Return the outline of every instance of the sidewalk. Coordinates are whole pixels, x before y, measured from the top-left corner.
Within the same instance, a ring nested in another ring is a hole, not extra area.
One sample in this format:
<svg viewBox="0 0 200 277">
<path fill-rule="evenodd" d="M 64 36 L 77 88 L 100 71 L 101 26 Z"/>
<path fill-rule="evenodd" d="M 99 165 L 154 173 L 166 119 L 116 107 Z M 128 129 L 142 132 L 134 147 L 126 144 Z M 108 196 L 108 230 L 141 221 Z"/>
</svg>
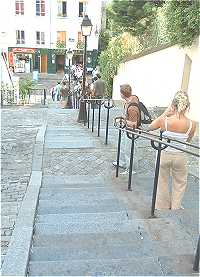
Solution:
<svg viewBox="0 0 200 277">
<path fill-rule="evenodd" d="M 188 276 L 195 275 L 192 270 L 193 257 L 198 237 L 198 179 L 190 174 L 188 179 L 189 183 L 184 202 L 185 210 L 173 212 L 157 212 L 158 219 L 149 219 L 153 184 L 153 174 L 154 158 L 151 151 L 145 144 L 141 144 L 140 150 L 147 159 L 141 159 L 142 169 L 133 179 L 133 192 L 127 192 L 127 176 L 115 178 L 115 171 L 111 163 L 116 157 L 117 130 L 112 127 L 110 134 L 110 143 L 105 147 L 104 142 L 104 137 L 97 138 L 96 134 L 76 122 L 77 116 L 77 110 L 62 110 L 51 107 L 48 112 L 47 126 L 43 153 L 42 184 L 39 195 L 39 200 L 34 229 L 33 245 L 31 250 L 28 271 L 28 276 L 69 276 L 73 275 L 136 276 L 146 275 L 151 276 L 171 276 L 175 275 Z M 102 124 L 101 134 L 105 131 Z"/>
</svg>

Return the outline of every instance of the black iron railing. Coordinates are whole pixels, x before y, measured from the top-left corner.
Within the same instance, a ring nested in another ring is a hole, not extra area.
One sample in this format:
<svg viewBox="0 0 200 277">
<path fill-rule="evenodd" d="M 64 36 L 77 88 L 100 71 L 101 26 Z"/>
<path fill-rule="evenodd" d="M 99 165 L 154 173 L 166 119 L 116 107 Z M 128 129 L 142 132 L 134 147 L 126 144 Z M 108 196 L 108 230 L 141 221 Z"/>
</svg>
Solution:
<svg viewBox="0 0 200 277">
<path fill-rule="evenodd" d="M 12 105 L 17 104 L 17 98 L 16 93 L 14 89 L 1 89 L 1 106 L 8 105 Z"/>
<path fill-rule="evenodd" d="M 79 101 L 85 101 L 87 105 L 86 107 L 87 109 L 87 121 L 83 122 L 85 127 L 87 122 L 87 126 L 89 130 L 90 126 L 91 126 L 91 131 L 94 132 L 95 124 L 95 114 L 96 110 L 98 111 L 97 128 L 97 136 L 100 137 L 101 119 L 101 115 L 102 107 L 104 107 L 107 111 L 106 121 L 105 138 L 105 144 L 107 145 L 108 143 L 109 129 L 110 109 L 114 107 L 114 103 L 112 99 L 101 99 L 95 98 L 97 99 L 92 98 L 88 98 L 84 99 L 84 98 Z"/>
<path fill-rule="evenodd" d="M 118 177 L 119 169 L 119 165 L 121 145 L 121 140 L 122 132 L 126 132 L 128 139 L 131 139 L 130 159 L 129 166 L 128 191 L 132 191 L 132 175 L 133 165 L 135 140 L 141 137 L 145 139 L 150 140 L 151 144 L 151 147 L 157 151 L 156 165 L 155 168 L 154 181 L 152 197 L 151 212 L 150 218 L 155 218 L 155 207 L 157 190 L 159 174 L 161 152 L 168 147 L 178 150 L 196 157 L 200 157 L 199 152 L 200 148 L 198 145 L 192 144 L 163 136 L 163 131 L 160 131 L 160 135 L 140 129 L 131 129 L 127 128 L 122 118 L 116 118 L 114 123 L 115 127 L 119 130 L 118 139 L 117 160 L 116 173 L 116 177 Z M 199 246 L 200 242 L 198 241 L 193 267 L 194 272 L 199 270 Z M 177 143 L 181 145 L 185 145 L 191 148 L 198 150 L 198 153 L 184 148 L 177 145 Z M 175 146 L 173 142 L 177 142 Z"/>
<path fill-rule="evenodd" d="M 33 88 L 35 89 L 31 89 L 29 92 L 28 97 L 28 102 L 29 104 L 32 100 L 32 103 L 34 102 L 34 104 L 37 103 L 38 103 L 37 98 L 39 98 L 39 102 L 44 105 L 46 105 L 47 94 L 46 89 L 40 88 L 42 89 L 38 88 Z M 30 98 L 34 98 L 34 100 L 32 99 Z"/>
</svg>

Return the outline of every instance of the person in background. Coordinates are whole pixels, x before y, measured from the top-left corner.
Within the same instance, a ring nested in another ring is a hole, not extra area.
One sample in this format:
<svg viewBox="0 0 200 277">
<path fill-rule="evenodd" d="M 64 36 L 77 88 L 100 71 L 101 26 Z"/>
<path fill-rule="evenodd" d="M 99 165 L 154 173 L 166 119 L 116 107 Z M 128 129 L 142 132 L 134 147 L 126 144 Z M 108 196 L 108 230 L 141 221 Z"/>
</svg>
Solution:
<svg viewBox="0 0 200 277">
<path fill-rule="evenodd" d="M 92 93 L 95 98 L 103 98 L 105 94 L 105 84 L 103 80 L 102 81 L 101 76 L 98 72 L 97 76 L 97 80 L 93 83 L 93 93 Z"/>
<path fill-rule="evenodd" d="M 136 128 L 139 120 L 140 115 L 139 112 L 138 107 L 134 106 L 132 106 L 128 107 L 130 103 L 139 103 L 138 97 L 136 95 L 132 95 L 132 89 L 130 85 L 128 84 L 124 84 L 120 86 L 120 93 L 121 97 L 124 102 L 124 113 L 122 117 L 119 118 L 123 118 L 126 125 L 126 128 L 132 129 Z M 123 132 L 122 135 L 120 162 L 120 167 L 124 168 L 126 170 L 120 174 L 124 175 L 129 173 L 129 169 L 130 156 L 131 140 L 127 137 L 126 132 Z M 137 141 L 136 139 L 135 141 L 134 155 L 134 159 L 133 170 L 134 168 L 133 174 L 135 174 L 138 167 L 137 146 L 136 147 Z M 113 164 L 115 167 L 117 164 L 116 160 Z"/>
<path fill-rule="evenodd" d="M 95 79 L 96 78 L 97 78 L 98 71 L 96 67 L 94 70 L 93 68 L 92 75 L 92 80 L 94 83 Z"/>
<path fill-rule="evenodd" d="M 55 88 L 55 99 L 54 97 L 55 101 L 59 101 L 60 99 L 60 94 L 61 86 L 60 82 L 58 82 Z"/>
<path fill-rule="evenodd" d="M 162 151 L 158 184 L 157 193 L 156 204 L 155 208 L 159 210 L 162 209 L 171 209 L 173 210 L 182 208 L 181 204 L 187 184 L 187 167 L 186 154 L 178 150 L 172 148 L 168 146 L 165 150 Z M 148 130 L 154 130 L 159 128 L 164 131 L 162 135 L 173 139 L 177 139 L 184 142 L 190 142 L 195 132 L 196 127 L 196 123 L 188 118 L 186 114 L 190 106 L 189 99 L 187 93 L 182 91 L 178 91 L 175 95 L 171 105 L 161 116 L 156 119 L 149 125 Z M 169 187 L 169 180 L 170 174 L 172 177 L 172 192 L 170 196 L 168 185 Z"/>
</svg>

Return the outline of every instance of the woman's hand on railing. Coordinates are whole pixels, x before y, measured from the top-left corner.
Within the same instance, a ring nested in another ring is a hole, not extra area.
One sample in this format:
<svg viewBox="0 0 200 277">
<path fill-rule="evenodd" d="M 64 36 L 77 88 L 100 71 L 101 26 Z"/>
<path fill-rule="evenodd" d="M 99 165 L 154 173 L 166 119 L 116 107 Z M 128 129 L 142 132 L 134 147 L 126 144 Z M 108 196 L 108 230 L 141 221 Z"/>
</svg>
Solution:
<svg viewBox="0 0 200 277">
<path fill-rule="evenodd" d="M 126 126 L 126 118 L 122 116 L 118 116 L 120 117 L 116 117 L 114 120 L 114 126 L 116 127 L 125 128 Z"/>
</svg>

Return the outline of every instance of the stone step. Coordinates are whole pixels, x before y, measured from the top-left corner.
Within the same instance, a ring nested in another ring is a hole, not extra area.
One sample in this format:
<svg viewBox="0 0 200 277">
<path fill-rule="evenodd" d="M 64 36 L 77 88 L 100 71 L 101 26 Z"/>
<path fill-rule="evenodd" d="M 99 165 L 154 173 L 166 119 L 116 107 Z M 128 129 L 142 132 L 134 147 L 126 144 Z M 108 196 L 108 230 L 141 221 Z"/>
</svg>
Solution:
<svg viewBox="0 0 200 277">
<path fill-rule="evenodd" d="M 77 190 L 69 189 L 52 190 L 46 189 L 41 189 L 41 192 L 39 196 L 39 199 L 43 200 L 47 200 L 47 199 L 51 201 L 56 200 L 56 201 L 65 200 L 69 201 L 69 203 L 71 202 L 78 201 L 76 202 L 83 201 L 88 201 L 88 204 L 96 200 L 107 199 L 112 199 L 116 198 L 112 192 L 109 192 L 105 190 L 102 190 L 98 191 L 98 189 L 93 190 L 93 191 L 81 189 L 75 189 Z"/>
<path fill-rule="evenodd" d="M 104 259 L 121 259 L 150 257 L 163 256 L 181 255 L 188 254 L 194 254 L 193 246 L 191 241 L 184 241 L 180 240 L 164 241 L 160 242 L 156 241 L 138 239 L 137 240 L 135 236 L 135 240 L 131 242 L 129 239 L 127 243 L 126 240 L 120 244 L 116 241 L 112 244 L 106 243 L 100 246 L 94 242 L 93 244 L 89 244 L 84 246 L 76 244 L 69 248 L 67 248 L 63 245 L 62 247 L 58 247 L 55 243 L 51 242 L 48 247 L 33 247 L 31 256 L 30 261 L 65 261 L 79 259 L 77 260 Z M 134 233 L 131 234 L 134 236 Z M 126 236 L 126 234 L 123 235 Z"/>
<path fill-rule="evenodd" d="M 41 215 L 37 216 L 37 218 L 36 222 L 39 223 L 50 224 L 54 224 L 59 221 L 59 224 L 66 223 L 82 223 L 88 222 L 89 224 L 92 222 L 102 222 L 102 224 L 106 222 L 121 222 L 128 219 L 127 214 L 124 210 L 123 212 L 117 212 L 97 213 L 89 213 L 69 214 L 53 214 Z"/>
<path fill-rule="evenodd" d="M 63 127 L 47 127 L 46 133 L 49 134 L 56 134 L 54 133 L 58 134 L 63 133 L 63 134 L 66 133 L 73 132 L 71 133 L 78 132 L 88 132 L 88 130 L 83 128 L 80 125 L 70 124 Z M 68 110 L 64 110 L 65 113 L 68 113 L 69 111 Z M 61 113 L 61 111 L 58 112 Z M 70 111 L 71 114 L 71 109 Z"/>
<path fill-rule="evenodd" d="M 70 140 L 66 141 L 68 142 L 46 142 L 45 144 L 45 148 L 50 149 L 80 149 L 93 148 L 97 148 L 95 147 L 100 146 L 98 142 L 96 144 L 93 140 L 87 141 L 88 140 L 83 141 L 77 140 L 78 141 Z"/>
<path fill-rule="evenodd" d="M 124 211 L 125 209 L 122 204 L 120 204 L 118 200 L 112 199 L 106 199 L 98 201 L 93 201 L 89 205 L 87 200 L 85 203 L 85 201 L 69 203 L 69 201 L 55 201 L 51 202 L 48 200 L 40 200 L 40 202 L 38 208 L 38 214 L 48 214 L 59 213 L 63 214 L 80 213 L 89 213 L 108 212 L 106 211 L 113 212 Z"/>
<path fill-rule="evenodd" d="M 152 257 L 148 257 L 141 260 L 141 258 L 123 259 L 119 259 L 105 260 L 107 259 L 97 260 L 94 259 L 90 260 L 80 260 L 66 261 L 36 262 L 30 262 L 29 267 L 29 276 L 138 276 L 136 275 L 160 276 L 162 275 L 162 271 L 158 262 Z"/>
<path fill-rule="evenodd" d="M 46 224 L 38 223 L 36 226 L 36 230 L 41 234 L 46 234 L 48 235 L 53 234 L 57 234 L 80 233 L 99 233 L 106 232 L 110 233 L 123 232 L 128 232 L 136 230 L 139 230 L 139 232 L 144 233 L 144 232 L 148 233 L 151 240 L 162 241 L 167 241 L 171 238 L 184 241 L 189 240 L 193 241 L 194 245 L 196 240 L 197 234 L 198 229 L 194 235 L 186 229 L 185 229 L 183 225 L 174 221 L 175 220 L 162 219 L 156 218 L 158 219 L 133 219 L 125 220 L 121 222 L 105 222 L 103 225 L 102 222 L 90 222 L 88 225 L 88 222 L 76 223 L 67 223 L 57 224 L 56 222 L 53 224 Z"/>
<path fill-rule="evenodd" d="M 107 222 L 103 224 L 100 222 L 90 222 L 90 224 L 87 223 L 89 222 L 77 223 L 66 223 L 58 224 L 60 223 L 50 224 L 37 223 L 35 226 L 35 233 L 48 235 L 57 234 L 69 234 L 78 233 L 76 234 L 83 233 L 101 233 L 106 232 L 104 233 L 128 232 L 138 230 L 138 225 L 137 221 L 129 220 L 122 222 Z"/>
<path fill-rule="evenodd" d="M 72 234 L 66 234 L 64 235 L 60 234 L 60 235 L 56 234 L 48 235 L 34 234 L 33 246 L 36 247 L 49 247 L 51 244 L 51 247 L 65 247 L 66 249 L 71 248 L 78 248 L 82 247 L 82 248 L 94 245 L 98 247 L 106 245 L 118 245 L 126 243 L 129 244 L 141 239 L 141 235 L 140 234 L 137 229 L 137 231 L 133 231 L 125 233 L 104 233 Z M 147 233 L 143 234 L 143 240 L 147 240 Z"/>
<path fill-rule="evenodd" d="M 67 187 L 79 187 L 86 186 L 84 187 L 97 186 L 105 186 L 105 179 L 101 176 L 95 175 L 97 176 L 87 175 L 72 175 L 64 176 L 66 175 L 60 176 L 44 175 L 42 179 L 42 184 L 43 187 L 48 186 L 52 186 L 56 187 L 57 185 L 57 184 L 66 186 Z"/>
</svg>

